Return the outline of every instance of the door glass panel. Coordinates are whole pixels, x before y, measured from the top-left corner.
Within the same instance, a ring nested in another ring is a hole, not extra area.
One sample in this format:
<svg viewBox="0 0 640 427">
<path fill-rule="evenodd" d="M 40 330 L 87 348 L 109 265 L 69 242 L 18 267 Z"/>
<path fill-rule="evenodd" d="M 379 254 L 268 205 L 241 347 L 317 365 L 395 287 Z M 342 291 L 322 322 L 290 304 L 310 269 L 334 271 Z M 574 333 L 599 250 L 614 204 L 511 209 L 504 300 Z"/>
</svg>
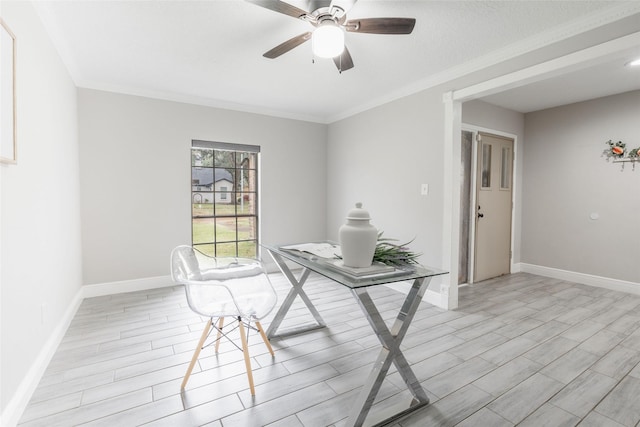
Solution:
<svg viewBox="0 0 640 427">
<path fill-rule="evenodd" d="M 481 182 L 481 188 L 491 188 L 491 158 L 492 144 L 482 144 L 482 159 Z"/>
<path fill-rule="evenodd" d="M 469 278 L 468 268 L 469 262 L 470 222 L 471 199 L 472 189 L 472 159 L 474 134 L 470 131 L 462 131 L 461 146 L 461 158 L 460 207 L 460 234 L 459 253 L 460 251 L 458 274 L 458 284 L 463 284 L 468 282 Z"/>
<path fill-rule="evenodd" d="M 501 175 L 500 182 L 501 180 L 500 187 L 502 189 L 510 189 L 510 184 L 511 170 L 510 172 L 511 164 L 510 160 L 511 158 L 510 152 L 511 150 L 507 147 L 503 147 L 501 153 Z"/>
</svg>

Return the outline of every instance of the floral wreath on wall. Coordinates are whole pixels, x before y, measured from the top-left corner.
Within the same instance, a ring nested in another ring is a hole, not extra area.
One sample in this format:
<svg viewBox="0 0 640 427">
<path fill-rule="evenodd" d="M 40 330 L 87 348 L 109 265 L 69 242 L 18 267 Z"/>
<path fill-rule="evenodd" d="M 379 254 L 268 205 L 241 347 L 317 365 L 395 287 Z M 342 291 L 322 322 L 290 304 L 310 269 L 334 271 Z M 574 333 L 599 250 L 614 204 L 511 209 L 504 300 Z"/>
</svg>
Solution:
<svg viewBox="0 0 640 427">
<path fill-rule="evenodd" d="M 621 170 L 624 170 L 625 163 L 632 163 L 632 168 L 635 172 L 636 164 L 640 162 L 640 146 L 629 150 L 627 150 L 625 142 L 610 140 L 605 142 L 608 146 L 608 148 L 604 150 L 603 154 L 607 159 L 607 161 L 613 161 L 613 163 L 622 163 L 622 167 Z"/>
<path fill-rule="evenodd" d="M 614 142 L 613 139 L 605 142 L 608 146 L 608 148 L 604 150 L 604 154 L 608 159 L 618 160 L 622 160 L 635 161 L 640 160 L 640 147 L 634 148 L 630 150 L 626 150 L 626 144 L 621 141 Z"/>
</svg>

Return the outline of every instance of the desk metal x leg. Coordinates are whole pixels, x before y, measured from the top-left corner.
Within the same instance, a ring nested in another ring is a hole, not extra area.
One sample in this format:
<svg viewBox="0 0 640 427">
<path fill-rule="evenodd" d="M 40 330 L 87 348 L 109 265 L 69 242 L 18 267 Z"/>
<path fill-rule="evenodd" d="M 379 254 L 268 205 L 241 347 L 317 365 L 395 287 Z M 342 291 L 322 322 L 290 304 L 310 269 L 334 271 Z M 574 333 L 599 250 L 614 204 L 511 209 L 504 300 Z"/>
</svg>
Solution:
<svg viewBox="0 0 640 427">
<path fill-rule="evenodd" d="M 346 426 L 361 426 L 364 422 L 370 409 L 392 363 L 393 362 L 414 398 L 409 408 L 390 419 L 385 420 L 386 423 L 399 418 L 412 411 L 429 403 L 429 399 L 399 347 L 420 303 L 430 280 L 414 279 L 412 287 L 405 299 L 401 309 L 390 331 L 369 294 L 366 287 L 352 289 L 352 292 L 380 341 L 382 348 L 372 370 L 363 387 L 350 413 Z"/>
<path fill-rule="evenodd" d="M 326 324 L 309 298 L 302 288 L 311 271 L 304 267 L 299 279 L 296 278 L 280 255 L 270 252 L 271 255 L 281 271 L 285 276 L 292 286 L 282 305 L 280 307 L 266 332 L 268 338 L 291 335 L 311 330 L 322 328 L 326 326 Z M 316 323 L 311 325 L 308 324 L 293 328 L 277 334 L 276 333 L 280 325 L 295 299 L 297 295 L 300 297 L 315 319 Z"/>
</svg>

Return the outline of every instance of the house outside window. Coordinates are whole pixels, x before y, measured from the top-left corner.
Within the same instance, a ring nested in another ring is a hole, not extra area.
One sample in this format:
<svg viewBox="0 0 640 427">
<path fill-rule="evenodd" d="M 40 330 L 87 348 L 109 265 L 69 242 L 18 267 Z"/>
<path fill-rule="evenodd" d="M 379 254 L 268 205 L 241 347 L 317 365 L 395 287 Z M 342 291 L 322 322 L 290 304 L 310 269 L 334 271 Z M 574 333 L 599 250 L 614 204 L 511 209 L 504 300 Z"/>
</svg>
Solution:
<svg viewBox="0 0 640 427">
<path fill-rule="evenodd" d="M 258 257 L 258 162 L 259 146 L 193 140 L 192 144 L 191 157 L 191 181 L 192 245 L 202 252 L 212 256 Z"/>
</svg>

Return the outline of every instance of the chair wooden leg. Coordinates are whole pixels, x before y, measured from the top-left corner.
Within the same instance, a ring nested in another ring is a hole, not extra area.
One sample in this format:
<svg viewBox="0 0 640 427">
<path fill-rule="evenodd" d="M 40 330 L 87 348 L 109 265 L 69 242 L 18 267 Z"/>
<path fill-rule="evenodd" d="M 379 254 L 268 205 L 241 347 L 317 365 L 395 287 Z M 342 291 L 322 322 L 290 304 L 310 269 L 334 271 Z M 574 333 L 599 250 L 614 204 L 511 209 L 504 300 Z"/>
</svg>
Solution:
<svg viewBox="0 0 640 427">
<path fill-rule="evenodd" d="M 252 397 L 255 396 L 255 391 L 250 360 L 249 352 L 248 349 L 247 338 L 245 334 L 245 330 L 244 326 L 240 317 L 238 317 L 239 325 L 239 332 L 241 337 L 242 347 L 244 355 L 245 362 L 247 374 L 249 382 Z"/>
<path fill-rule="evenodd" d="M 212 324 L 212 319 L 209 319 L 206 323 L 203 332 L 196 348 L 189 366 L 181 385 L 181 389 L 184 389 L 187 383 L 193 368 L 198 358 L 208 334 Z"/>
<path fill-rule="evenodd" d="M 221 335 L 221 331 L 223 327 L 224 321 L 224 317 L 220 317 L 219 322 L 217 335 L 215 348 L 215 352 L 218 353 L 220 343 Z"/>
<path fill-rule="evenodd" d="M 274 352 L 270 343 L 260 323 L 261 322 L 256 321 L 255 323 L 264 342 L 271 355 L 274 356 Z"/>
</svg>

